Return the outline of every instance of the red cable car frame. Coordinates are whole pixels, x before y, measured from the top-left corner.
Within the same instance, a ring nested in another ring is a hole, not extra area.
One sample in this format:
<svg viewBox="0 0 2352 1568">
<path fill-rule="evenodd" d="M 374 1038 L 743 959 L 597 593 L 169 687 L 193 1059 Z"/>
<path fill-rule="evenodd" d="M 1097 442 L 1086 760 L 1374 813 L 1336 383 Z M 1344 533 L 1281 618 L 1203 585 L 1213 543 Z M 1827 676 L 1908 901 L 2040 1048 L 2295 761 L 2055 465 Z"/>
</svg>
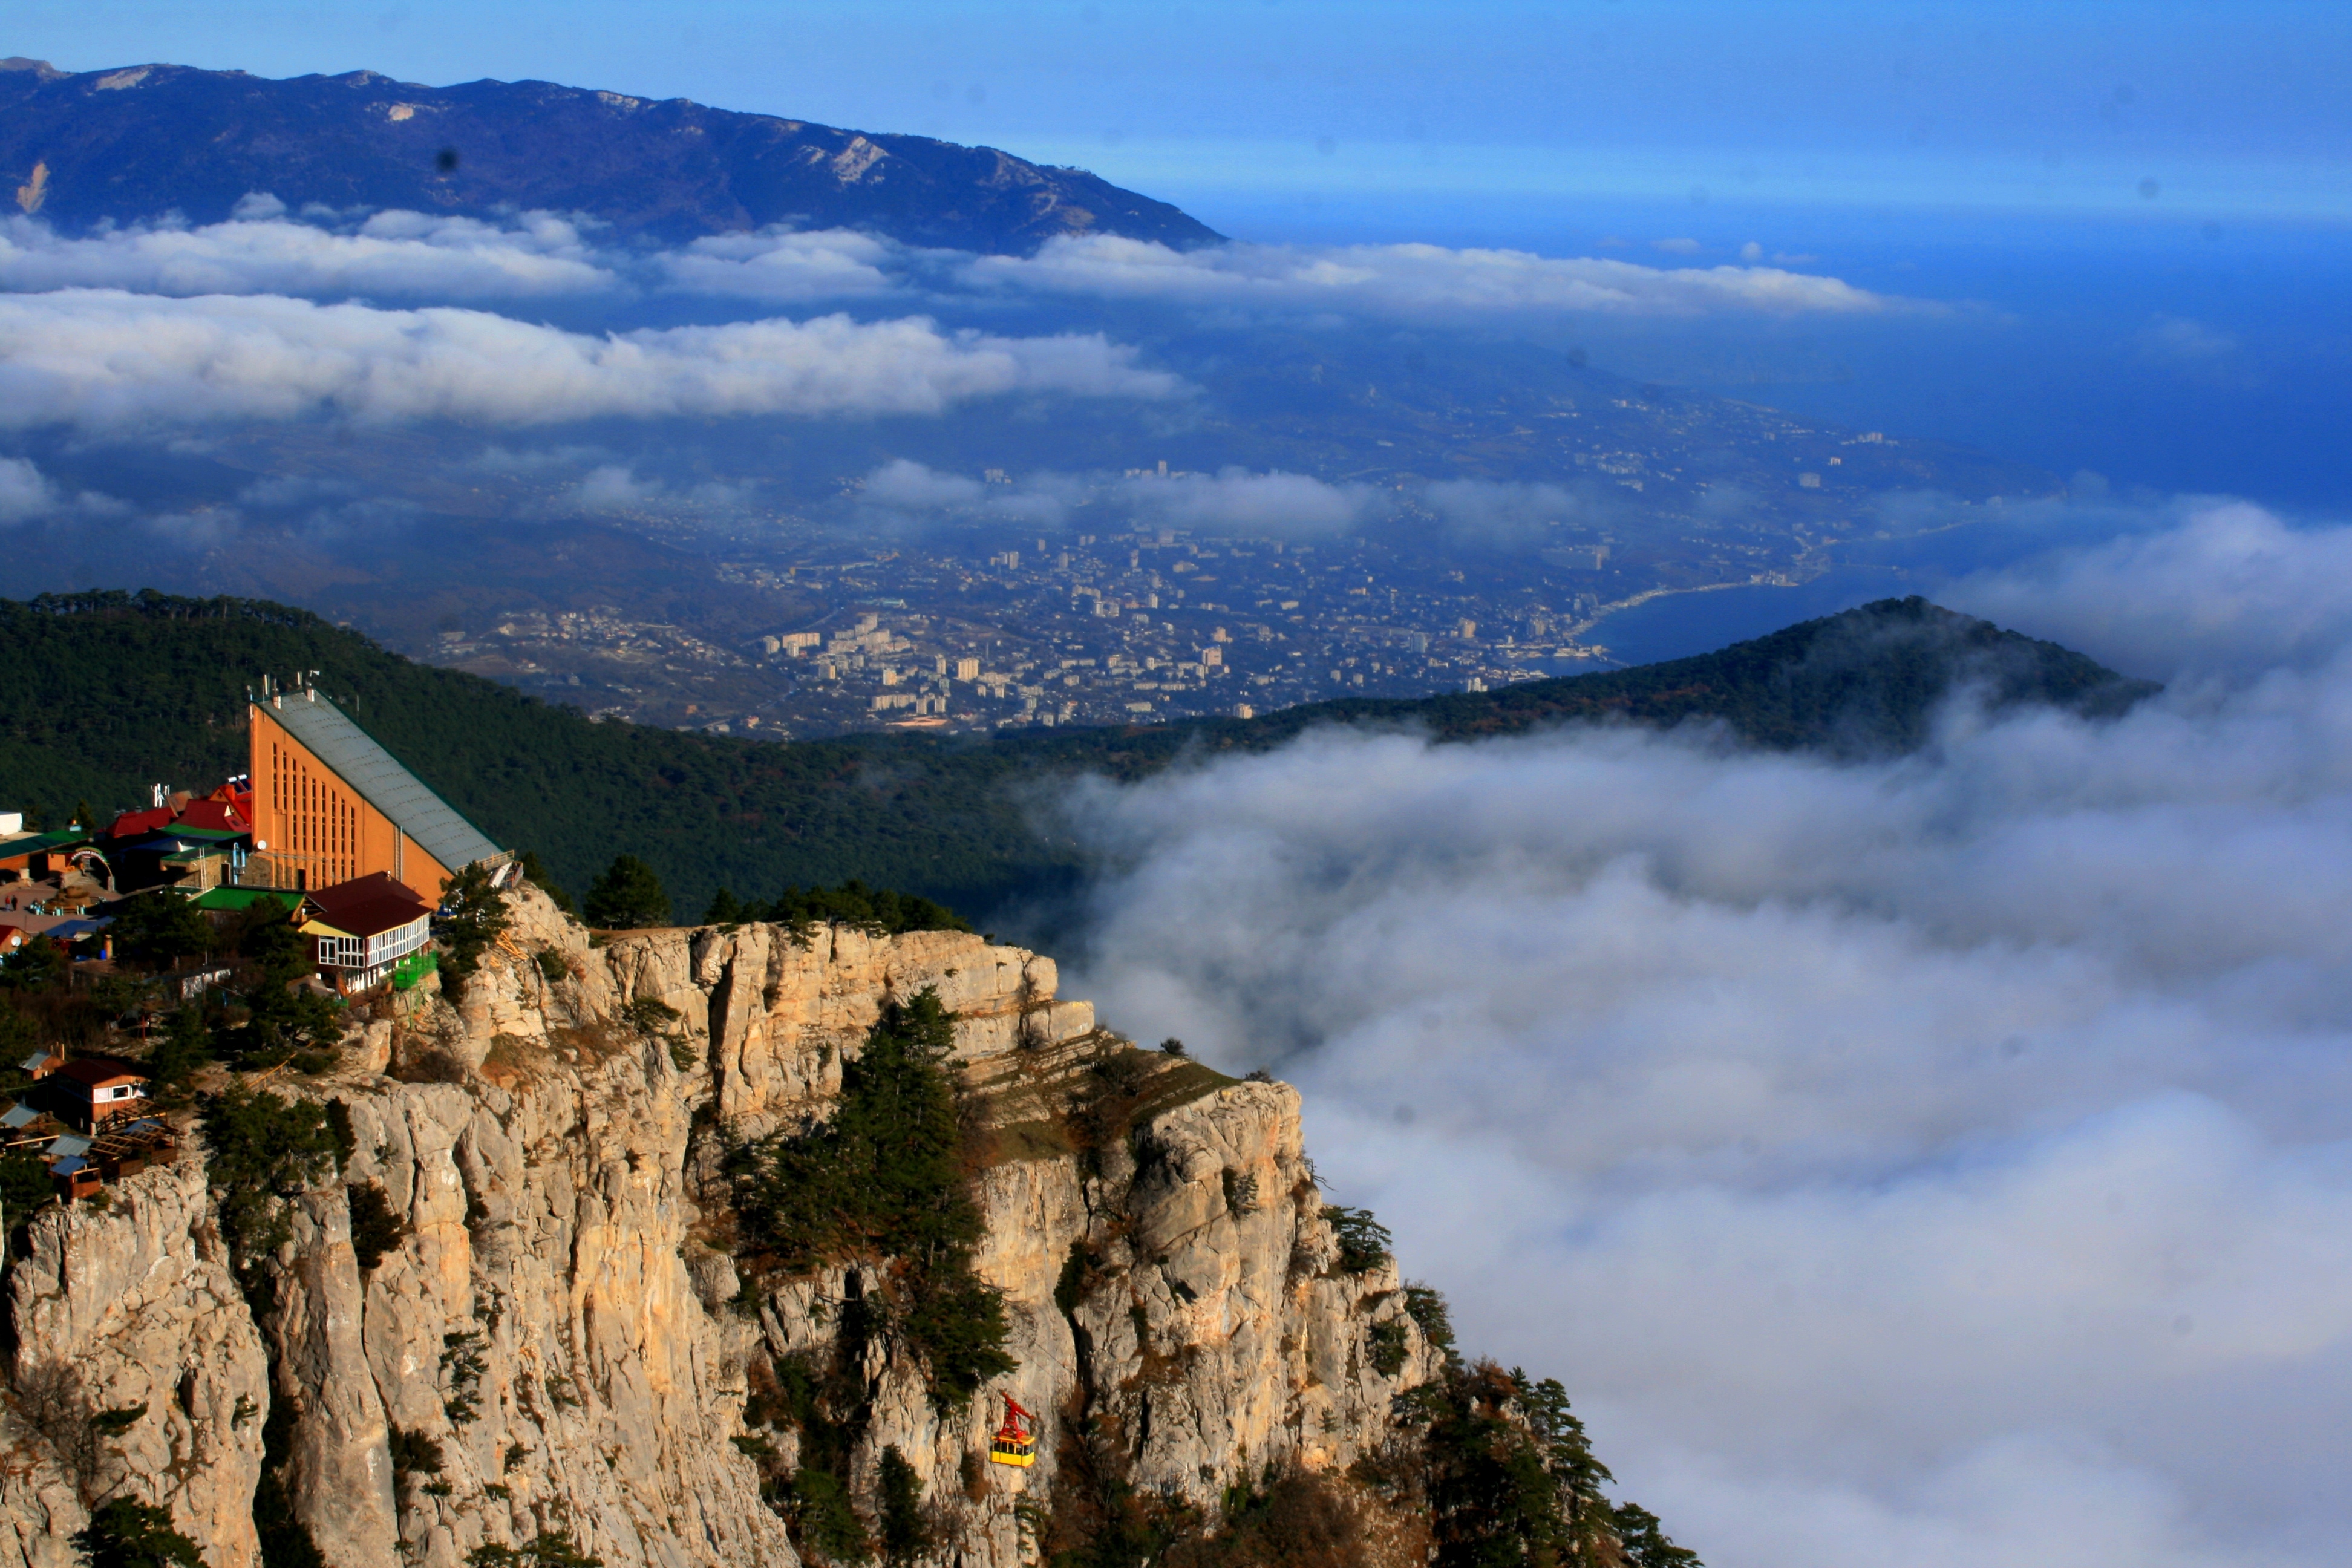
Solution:
<svg viewBox="0 0 2352 1568">
<path fill-rule="evenodd" d="M 991 1440 L 989 1458 L 992 1463 L 1027 1468 L 1034 1464 L 1036 1442 L 1034 1415 L 1007 1394 L 1000 1394 L 1007 1408 L 1004 1421 Z"/>
</svg>

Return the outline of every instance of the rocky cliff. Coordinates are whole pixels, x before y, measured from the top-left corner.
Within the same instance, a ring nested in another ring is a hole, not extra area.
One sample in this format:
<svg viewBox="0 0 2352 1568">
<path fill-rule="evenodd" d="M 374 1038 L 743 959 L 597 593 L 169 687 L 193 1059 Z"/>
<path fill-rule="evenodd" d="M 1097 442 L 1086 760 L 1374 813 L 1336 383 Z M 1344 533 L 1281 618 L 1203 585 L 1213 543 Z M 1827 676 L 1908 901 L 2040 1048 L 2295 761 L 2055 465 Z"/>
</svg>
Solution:
<svg viewBox="0 0 2352 1568">
<path fill-rule="evenodd" d="M 32 1221 L 8 1276 L 5 1305 L 19 1405 L 47 1388 L 47 1416 L 79 1444 L 20 1433 L 0 1477 L 11 1536 L 0 1563 L 60 1565 L 90 1503 L 118 1495 L 164 1507 L 215 1568 L 258 1562 L 252 1501 L 266 1464 L 328 1563 L 345 1568 L 457 1564 L 478 1549 L 560 1531 L 610 1566 L 795 1562 L 793 1481 L 813 1429 L 778 1391 L 812 1366 L 849 1383 L 848 1495 L 869 1518 L 884 1455 L 917 1478 L 938 1561 L 1011 1568 L 1069 1463 L 1115 1464 L 1123 1485 L 1204 1510 L 1273 1468 L 1339 1472 L 1381 1439 L 1394 1395 L 1439 1368 L 1388 1261 L 1343 1260 L 1302 1150 L 1296 1093 L 1133 1047 L 1058 994 L 1052 960 L 961 932 L 873 937 L 845 927 L 664 930 L 593 941 L 528 887 L 509 897 L 510 926 L 454 1002 L 421 992 L 354 1031 L 339 1071 L 275 1088 L 331 1105 L 347 1151 L 338 1175 L 292 1197 L 289 1237 L 262 1266 L 265 1289 L 239 1289 L 198 1158 L 123 1180 L 104 1207 L 48 1208 Z M 986 1221 L 971 1264 L 1003 1295 L 1015 1368 L 998 1385 L 1040 1417 L 1037 1463 L 1028 1472 L 982 1463 L 998 1401 L 942 1402 L 901 1338 L 850 1334 L 878 1260 L 847 1257 L 794 1275 L 740 1268 L 723 1166 L 747 1140 L 824 1120 L 885 1008 L 929 990 L 951 1010 L 972 1194 Z"/>
</svg>

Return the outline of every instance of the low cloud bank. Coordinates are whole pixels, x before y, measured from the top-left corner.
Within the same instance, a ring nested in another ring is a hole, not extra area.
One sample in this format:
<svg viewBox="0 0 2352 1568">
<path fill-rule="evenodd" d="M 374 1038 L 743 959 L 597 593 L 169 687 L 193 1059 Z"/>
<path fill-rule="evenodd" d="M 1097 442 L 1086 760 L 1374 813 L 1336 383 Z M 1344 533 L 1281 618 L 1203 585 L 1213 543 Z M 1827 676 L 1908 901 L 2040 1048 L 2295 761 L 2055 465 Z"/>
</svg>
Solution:
<svg viewBox="0 0 2352 1568">
<path fill-rule="evenodd" d="M 627 465 L 608 463 L 593 467 L 575 483 L 561 490 L 539 510 L 549 514 L 630 515 L 650 512 L 707 516 L 740 510 L 748 498 L 744 488 L 709 479 L 690 486 L 673 486 L 656 479 L 642 477 Z"/>
<path fill-rule="evenodd" d="M 1072 510 L 1087 502 L 1089 487 L 1073 476 L 1048 473 L 1025 476 L 1014 484 L 993 484 L 902 458 L 885 463 L 866 476 L 854 507 L 860 523 L 895 529 L 920 529 L 944 517 L 970 518 L 1053 530 L 1063 528 Z"/>
<path fill-rule="evenodd" d="M 1308 476 L 1283 471 L 1254 473 L 1236 468 L 1219 472 L 1147 479 L 1038 471 L 992 484 L 898 458 L 866 475 L 856 506 L 865 519 L 912 526 L 941 516 L 959 516 L 1058 530 L 1081 515 L 1100 515 L 1119 522 L 1181 527 L 1213 535 L 1307 540 L 1342 533 L 1392 504 L 1386 493 L 1366 485 L 1328 483 Z"/>
<path fill-rule="evenodd" d="M 332 415 L 365 421 L 443 418 L 515 426 L 614 416 L 930 414 L 978 399 L 1024 392 L 1156 400 L 1180 392 L 1177 378 L 1136 367 L 1132 353 L 1092 333 L 1013 339 L 944 329 L 923 317 L 861 323 L 842 315 L 646 331 L 596 337 L 449 307 L 399 311 L 263 296 L 173 299 L 107 289 L 0 296 L 0 427 L 68 424 L 100 429 Z"/>
<path fill-rule="evenodd" d="M 404 211 L 289 214 L 271 198 L 254 196 L 234 220 L 205 226 L 142 226 L 68 238 L 22 216 L 0 224 L 0 291 L 111 288 L 166 295 L 282 294 L 318 299 L 379 298 L 458 302 L 677 293 L 785 304 L 900 296 L 909 300 L 1011 293 L 1426 320 L 1580 312 L 1631 316 L 1868 315 L 1922 307 L 1829 278 L 1773 266 L 1653 267 L 1612 258 L 1547 257 L 1526 251 L 1423 245 L 1285 247 L 1233 243 L 1191 250 L 1107 236 L 1056 237 L 1034 257 L 985 256 L 921 247 L 856 231 L 775 229 L 705 237 L 674 249 L 652 252 L 604 243 L 593 225 L 554 212 L 523 212 L 499 223 Z"/>
<path fill-rule="evenodd" d="M 0 522 L 13 522 L 47 515 L 57 509 L 60 501 L 55 486 L 28 460 L 18 458 L 0 458 Z"/>
<path fill-rule="evenodd" d="M 1546 539 L 1552 523 L 1592 516 L 1601 510 L 1590 499 L 1555 483 L 1465 479 L 1431 482 L 1422 489 L 1423 500 L 1454 537 L 1490 547 L 1524 548 Z"/>
<path fill-rule="evenodd" d="M 329 416 L 381 421 L 441 418 L 511 426 L 609 417 L 931 414 L 981 398 L 1026 392 L 1122 399 L 1174 397 L 1183 385 L 1097 331 L 1018 337 L 942 326 L 927 314 L 864 321 L 842 313 L 591 334 L 517 319 L 539 302 L 561 302 L 572 318 L 625 320 L 650 308 L 714 315 L 827 307 L 1001 316 L 1013 300 L 1065 319 L 1091 300 L 1156 301 L 1174 313 L 1465 325 L 1579 313 L 1636 317 L 1866 315 L 1911 307 L 1837 280 L 1759 266 L 1657 268 L 1622 261 L 1423 246 L 1276 247 L 1232 244 L 1191 251 L 1104 237 L 1056 239 L 1034 258 L 977 257 L 841 230 L 729 234 L 656 252 L 608 244 L 593 225 L 548 212 L 520 213 L 497 222 L 411 212 L 294 214 L 257 195 L 223 224 L 144 226 L 67 237 L 31 218 L 0 220 L 0 429 L 56 423 L 97 429 Z M 1295 478 L 1221 474 L 1137 500 L 1179 525 L 1244 529 L 1259 514 L 1300 535 L 1335 531 L 1365 516 L 1370 502 L 1354 492 Z M 1456 510 L 1490 519 L 1496 503 L 1465 499 Z"/>
<path fill-rule="evenodd" d="M 2151 677 L 2245 681 L 2276 668 L 2310 669 L 2352 646 L 2352 530 L 2299 531 L 2253 504 L 2217 502 L 2195 505 L 2176 526 L 2134 531 L 2050 552 L 2008 570 L 1965 576 L 1938 595 L 1948 605 L 2079 647 L 2097 647 Z"/>
<path fill-rule="evenodd" d="M 1126 479 L 1119 486 L 1119 500 L 1134 514 L 1150 521 L 1217 535 L 1290 539 L 1320 537 L 1342 533 L 1388 504 L 1383 493 L 1364 484 L 1331 483 L 1292 472 L 1253 473 L 1230 468 L 1214 475 L 1196 474 L 1164 479 Z"/>
<path fill-rule="evenodd" d="M 270 215 L 194 227 L 137 227 L 68 238 L 33 220 L 18 217 L 0 225 L 0 291 L 32 292 L 68 288 L 109 288 L 170 296 L 274 293 L 303 296 L 507 300 L 609 292 L 624 284 L 574 224 L 549 213 L 529 213 L 504 226 L 453 216 L 388 210 L 341 230 Z"/>
<path fill-rule="evenodd" d="M 2113 724 L 1955 710 L 1922 755 L 1861 766 L 1732 750 L 1717 736 L 1590 730 L 1467 746 L 1340 733 L 1069 802 L 1081 833 L 1124 868 L 1097 887 L 1092 954 L 1071 983 L 1140 1035 L 1176 1034 L 1228 1068 L 1270 1063 L 1307 1091 L 1312 1142 L 1337 1199 L 1378 1208 L 1410 1267 L 1449 1290 L 1469 1342 L 1568 1381 L 1623 1485 L 1709 1561 L 1751 1568 L 1854 1568 L 2020 1560 L 2105 1568 L 2336 1562 L 2352 1521 L 2338 1478 L 2352 1454 L 2340 1414 L 2352 1394 L 2352 595 L 2338 591 L 2352 530 L 2293 530 L 2255 508 L 2205 504 L 2137 535 L 1970 580 L 1954 598 L 2177 688 Z"/>
<path fill-rule="evenodd" d="M 777 231 L 706 237 L 657 258 L 653 266 L 661 286 L 678 292 L 782 302 L 879 295 L 908 288 L 908 260 L 925 255 L 879 237 L 844 230 Z"/>
<path fill-rule="evenodd" d="M 127 510 L 116 500 L 93 491 L 69 492 L 43 473 L 34 462 L 24 458 L 0 458 L 0 525 L 37 521 L 112 516 Z"/>
<path fill-rule="evenodd" d="M 908 524 L 942 516 L 965 516 L 1059 530 L 1088 518 L 1137 525 L 1181 528 L 1212 537 L 1307 541 L 1339 536 L 1390 517 L 1408 502 L 1423 510 L 1453 538 L 1487 547 L 1524 548 L 1546 539 L 1554 522 L 1611 516 L 1614 501 L 1552 483 L 1475 480 L 1420 482 L 1392 489 L 1348 480 L 1336 483 L 1286 470 L 1255 472 L 1234 466 L 1216 472 L 1144 477 L 1039 471 L 990 483 L 898 458 L 867 474 L 858 500 L 861 513 Z"/>
<path fill-rule="evenodd" d="M 1153 242 L 1097 236 L 1051 239 L 1035 258 L 980 258 L 963 270 L 971 284 L 1036 291 L 1286 310 L 1348 310 L 1406 315 L 1549 312 L 1687 316 L 1718 312 L 1855 315 L 1888 311 L 1902 303 L 1831 278 L 1758 266 L 1659 268 L 1601 258 L 1549 258 L 1517 250 L 1445 247 L 1421 244 L 1313 247 L 1234 244 L 1181 251 Z"/>
</svg>

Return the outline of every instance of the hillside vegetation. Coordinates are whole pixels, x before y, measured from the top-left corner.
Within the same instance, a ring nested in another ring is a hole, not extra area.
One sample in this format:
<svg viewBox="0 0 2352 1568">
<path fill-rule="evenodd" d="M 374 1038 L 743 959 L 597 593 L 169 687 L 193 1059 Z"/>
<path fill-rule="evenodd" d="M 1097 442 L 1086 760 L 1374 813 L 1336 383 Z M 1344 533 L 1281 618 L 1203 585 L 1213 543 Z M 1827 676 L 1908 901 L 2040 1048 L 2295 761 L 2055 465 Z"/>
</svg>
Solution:
<svg viewBox="0 0 2352 1568">
<path fill-rule="evenodd" d="M 2117 713 L 2157 688 L 2117 676 L 2084 656 L 1912 599 L 1883 601 L 1693 659 L 1418 700 L 1353 700 L 1308 705 L 1255 719 L 972 737 L 889 734 L 784 745 L 599 722 L 479 678 L 413 663 L 309 612 L 261 601 L 179 598 L 146 591 L 0 600 L 0 807 L 39 809 L 57 826 L 84 799 L 101 812 L 145 803 L 151 783 L 204 788 L 245 767 L 244 700 L 260 675 L 316 671 L 316 684 L 499 843 L 535 850 L 554 876 L 577 891 L 620 852 L 657 867 L 683 912 L 698 912 L 720 885 L 751 900 L 861 878 L 978 912 L 1076 875 L 1079 847 L 1042 824 L 1040 786 L 1081 771 L 1133 780 L 1186 758 L 1265 749 L 1325 722 L 1421 727 L 1443 741 L 1490 737 L 1577 720 L 1666 724 L 1712 719 L 1752 744 L 1856 755 L 1912 750 L 1926 741 L 1937 703 L 1966 683 L 1998 705 L 2046 701 L 2092 717 Z"/>
</svg>

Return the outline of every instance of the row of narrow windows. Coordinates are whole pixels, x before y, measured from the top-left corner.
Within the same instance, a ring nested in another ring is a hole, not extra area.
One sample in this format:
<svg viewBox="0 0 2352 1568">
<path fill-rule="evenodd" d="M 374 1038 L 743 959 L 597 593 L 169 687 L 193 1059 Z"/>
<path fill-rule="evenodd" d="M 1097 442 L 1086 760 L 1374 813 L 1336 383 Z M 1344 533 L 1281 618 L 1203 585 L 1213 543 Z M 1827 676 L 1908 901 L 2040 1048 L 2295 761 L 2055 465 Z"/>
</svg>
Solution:
<svg viewBox="0 0 2352 1568">
<path fill-rule="evenodd" d="M 306 871 L 299 874 L 303 886 L 329 886 L 355 877 L 359 841 L 359 814 L 353 803 L 308 768 L 299 755 L 273 742 L 271 747 L 271 804 L 280 822 L 281 849 L 287 853 L 315 857 L 319 861 L 315 877 Z"/>
</svg>

